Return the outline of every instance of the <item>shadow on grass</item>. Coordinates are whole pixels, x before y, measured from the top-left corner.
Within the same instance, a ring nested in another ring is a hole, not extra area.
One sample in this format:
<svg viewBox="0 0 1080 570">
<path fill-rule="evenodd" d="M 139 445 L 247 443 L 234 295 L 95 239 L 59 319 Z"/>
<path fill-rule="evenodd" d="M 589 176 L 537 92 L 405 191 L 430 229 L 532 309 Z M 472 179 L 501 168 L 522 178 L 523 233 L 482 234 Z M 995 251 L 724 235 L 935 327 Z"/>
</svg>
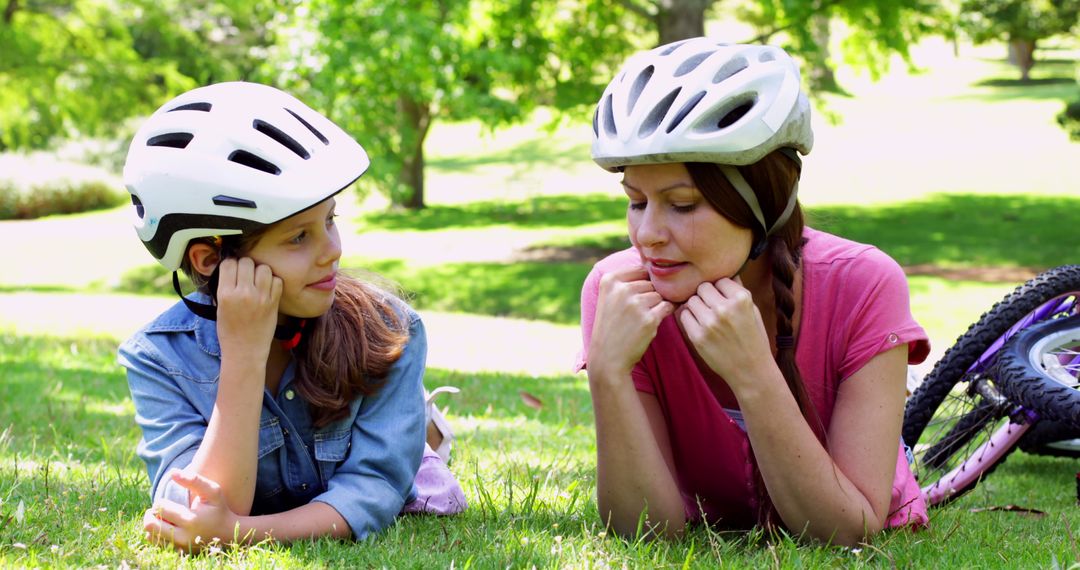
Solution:
<svg viewBox="0 0 1080 570">
<path fill-rule="evenodd" d="M 558 323 L 572 324 L 579 321 L 580 287 L 592 266 L 581 263 L 560 263 L 526 262 L 509 264 L 495 263 L 455 263 L 416 269 L 408 267 L 400 260 L 365 262 L 364 269 L 377 273 L 399 284 L 406 292 L 412 305 L 419 309 L 459 312 L 496 316 L 545 320 Z"/>
<path fill-rule="evenodd" d="M 599 194 L 578 195 L 539 196 L 528 200 L 512 202 L 490 201 L 477 202 L 461 205 L 430 206 L 420 211 L 393 211 L 366 214 L 359 219 L 358 225 L 363 230 L 419 230 L 424 231 L 483 227 L 488 226 L 510 226 L 522 228 L 551 227 L 572 227 L 621 218 L 626 214 L 626 199 Z"/>
<path fill-rule="evenodd" d="M 589 143 L 584 143 L 561 147 L 553 144 L 548 137 L 536 138 L 511 147 L 500 150 L 478 154 L 439 156 L 426 159 L 426 165 L 432 168 L 455 172 L 466 171 L 473 168 L 493 164 L 506 164 L 525 169 L 558 167 L 579 163 L 582 156 L 588 156 Z"/>
<path fill-rule="evenodd" d="M 1029 268 L 1039 270 L 1080 261 L 1080 198 L 1014 195 L 942 195 L 925 200 L 873 207 L 835 206 L 813 208 L 808 215 L 812 226 L 853 240 L 876 245 L 904 266 L 927 264 L 961 267 L 1000 266 Z"/>
<path fill-rule="evenodd" d="M 1075 86 L 1076 80 L 1070 77 L 1044 77 L 1025 80 L 1017 78 L 997 78 L 982 80 L 974 83 L 973 85 L 979 87 L 1031 87 L 1066 84 Z"/>
<path fill-rule="evenodd" d="M 132 415 L 124 372 L 115 362 L 117 342 L 110 339 L 70 339 L 30 336 L 5 336 L 0 339 L 0 367 L 3 379 L 0 383 L 0 432 L 10 426 L 13 435 L 6 445 L 6 450 L 21 454 L 32 453 L 44 457 L 50 449 L 62 457 L 91 461 L 106 460 L 126 461 L 132 459 L 139 434 Z"/>
</svg>

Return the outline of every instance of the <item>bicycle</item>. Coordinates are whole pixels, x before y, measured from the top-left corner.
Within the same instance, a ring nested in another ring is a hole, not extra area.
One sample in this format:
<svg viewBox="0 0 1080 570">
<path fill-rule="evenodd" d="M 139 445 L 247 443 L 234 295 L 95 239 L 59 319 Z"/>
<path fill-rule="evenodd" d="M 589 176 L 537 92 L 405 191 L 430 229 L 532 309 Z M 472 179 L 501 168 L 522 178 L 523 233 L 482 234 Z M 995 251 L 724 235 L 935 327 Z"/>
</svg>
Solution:
<svg viewBox="0 0 1080 570">
<path fill-rule="evenodd" d="M 904 414 L 903 441 L 915 451 L 913 469 L 929 506 L 946 504 L 972 489 L 1018 447 L 1027 452 L 1050 455 L 1080 456 L 1080 426 L 1080 393 L 1076 385 L 1080 364 L 1080 265 L 1067 265 L 1048 270 L 1017 288 L 980 317 L 950 348 L 908 400 Z"/>
</svg>

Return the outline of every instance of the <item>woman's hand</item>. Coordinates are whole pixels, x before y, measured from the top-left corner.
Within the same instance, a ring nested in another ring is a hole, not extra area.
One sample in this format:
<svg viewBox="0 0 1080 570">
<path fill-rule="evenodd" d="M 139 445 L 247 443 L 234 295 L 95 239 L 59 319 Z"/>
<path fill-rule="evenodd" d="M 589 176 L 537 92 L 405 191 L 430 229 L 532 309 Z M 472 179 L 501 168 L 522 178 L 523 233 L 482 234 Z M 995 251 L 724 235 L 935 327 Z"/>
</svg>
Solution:
<svg viewBox="0 0 1080 570">
<path fill-rule="evenodd" d="M 594 371 L 599 367 L 611 366 L 619 374 L 627 374 L 640 359 L 655 336 L 661 321 L 673 312 L 674 306 L 656 292 L 645 269 L 641 267 L 621 269 L 604 275 L 600 281 L 595 320 L 589 346 L 589 368 Z"/>
<path fill-rule="evenodd" d="M 257 265 L 250 257 L 230 258 L 220 261 L 217 295 L 217 329 L 223 353 L 242 355 L 246 354 L 259 355 L 265 361 L 278 321 L 278 310 L 283 284 L 281 279 L 273 274 L 268 265 Z"/>
<path fill-rule="evenodd" d="M 696 293 L 679 309 L 678 320 L 687 337 L 706 364 L 736 391 L 742 379 L 746 378 L 748 382 L 761 375 L 754 367 L 774 362 L 763 321 L 749 290 L 745 289 L 737 279 L 724 278 L 712 283 L 707 282 L 699 285 Z"/>
<path fill-rule="evenodd" d="M 152 543 L 170 546 L 184 552 L 197 552 L 208 546 L 217 539 L 219 544 L 231 544 L 245 541 L 249 537 L 235 536 L 239 517 L 227 507 L 221 488 L 216 482 L 197 474 L 175 470 L 171 475 L 173 481 L 187 489 L 193 497 L 190 507 L 166 500 L 158 500 L 154 506 L 145 512 L 143 521 L 147 539 Z"/>
</svg>

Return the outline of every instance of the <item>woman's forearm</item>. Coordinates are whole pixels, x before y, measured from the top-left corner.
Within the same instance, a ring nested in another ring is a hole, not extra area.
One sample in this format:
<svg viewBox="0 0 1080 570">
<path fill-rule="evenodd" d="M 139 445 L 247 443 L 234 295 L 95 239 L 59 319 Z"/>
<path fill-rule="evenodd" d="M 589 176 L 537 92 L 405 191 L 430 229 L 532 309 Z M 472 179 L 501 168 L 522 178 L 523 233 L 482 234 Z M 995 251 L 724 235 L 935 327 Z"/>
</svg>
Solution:
<svg viewBox="0 0 1080 570">
<path fill-rule="evenodd" d="M 806 532 L 812 538 L 843 545 L 854 545 L 883 527 L 885 513 L 876 512 L 870 500 L 843 472 L 817 438 L 803 417 L 793 396 L 781 377 L 777 381 L 757 383 L 753 388 L 738 394 L 748 434 L 762 477 L 772 501 L 787 528 L 796 533 Z"/>
<path fill-rule="evenodd" d="M 590 368 L 589 375 L 596 424 L 597 442 L 597 493 L 600 515 L 619 535 L 632 536 L 636 532 L 643 513 L 646 512 L 644 531 L 653 531 L 660 535 L 673 536 L 681 533 L 685 525 L 685 512 L 677 485 L 659 446 L 647 413 L 629 375 L 609 374 Z"/>
</svg>

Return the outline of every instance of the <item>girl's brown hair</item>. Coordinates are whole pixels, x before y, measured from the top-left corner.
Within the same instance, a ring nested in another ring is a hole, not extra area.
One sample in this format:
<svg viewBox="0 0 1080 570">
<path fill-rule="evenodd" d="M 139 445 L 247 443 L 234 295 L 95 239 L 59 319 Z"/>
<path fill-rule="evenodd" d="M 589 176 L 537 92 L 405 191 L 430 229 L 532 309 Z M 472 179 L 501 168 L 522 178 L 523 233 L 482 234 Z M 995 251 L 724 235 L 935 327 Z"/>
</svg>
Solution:
<svg viewBox="0 0 1080 570">
<path fill-rule="evenodd" d="M 296 389 L 309 405 L 314 426 L 323 427 L 347 415 L 350 402 L 359 396 L 370 396 L 380 388 L 391 367 L 400 357 L 409 339 L 407 320 L 395 311 L 393 294 L 371 283 L 339 273 L 332 307 L 326 314 L 306 321 L 301 341 L 292 352 L 296 362 Z M 251 249 L 267 228 L 240 236 L 196 239 L 192 243 L 206 243 L 224 252 L 226 256 L 242 256 Z M 213 296 L 210 280 L 192 268 L 186 255 L 180 267 L 201 293 Z"/>
<path fill-rule="evenodd" d="M 791 337 L 793 333 L 793 320 L 795 305 L 793 288 L 795 273 L 799 266 L 802 248 L 804 244 L 803 231 L 805 223 L 801 207 L 797 202 L 788 221 L 768 238 L 765 254 L 771 262 L 772 287 L 774 296 L 777 337 Z M 738 167 L 739 171 L 754 191 L 767 225 L 771 225 L 783 212 L 799 178 L 800 173 L 798 165 L 780 151 L 774 151 L 754 164 Z M 755 245 L 763 238 L 764 233 L 751 209 L 730 183 L 715 163 L 686 163 L 686 167 L 696 186 L 714 209 L 738 226 L 752 229 Z M 775 360 L 799 406 L 803 416 L 820 439 L 824 436 L 824 429 L 796 364 L 794 342 L 780 347 L 778 342 Z"/>
</svg>

